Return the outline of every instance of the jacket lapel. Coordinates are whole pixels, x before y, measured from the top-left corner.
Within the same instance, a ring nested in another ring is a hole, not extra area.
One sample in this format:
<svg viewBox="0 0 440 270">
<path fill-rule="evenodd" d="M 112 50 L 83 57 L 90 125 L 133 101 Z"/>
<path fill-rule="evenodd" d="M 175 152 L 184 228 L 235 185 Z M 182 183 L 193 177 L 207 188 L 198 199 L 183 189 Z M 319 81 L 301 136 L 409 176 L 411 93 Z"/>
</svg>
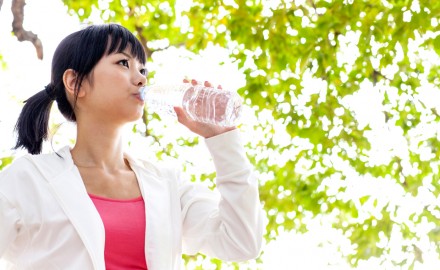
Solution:
<svg viewBox="0 0 440 270">
<path fill-rule="evenodd" d="M 53 154 L 41 156 L 33 156 L 32 160 L 37 167 L 47 180 L 53 189 L 55 196 L 57 200 L 79 235 L 91 257 L 94 269 L 105 269 L 104 253 L 105 231 L 101 218 L 92 201 L 88 195 L 78 170 L 72 161 L 69 147 L 64 147 L 58 153 L 60 156 Z"/>
<path fill-rule="evenodd" d="M 170 208 L 170 194 L 169 181 L 166 181 L 157 169 L 149 163 L 145 162 L 141 164 L 128 156 L 126 156 L 133 170 L 136 174 L 145 204 L 146 214 L 146 228 L 145 251 L 148 269 L 154 270 L 169 269 L 173 269 L 173 261 L 175 261 L 173 251 L 172 226 L 171 222 L 172 220 Z"/>
<path fill-rule="evenodd" d="M 70 153 L 70 149 L 67 145 L 56 153 L 48 155 L 31 156 L 30 159 L 52 187 L 57 200 L 82 240 L 91 258 L 94 269 L 105 269 L 104 251 L 105 239 L 105 230 L 100 216 L 87 192 L 77 168 L 74 164 Z M 146 162 L 142 163 L 126 155 L 127 159 L 136 175 L 145 204 L 146 217 L 145 252 L 148 269 L 153 270 L 171 269 L 175 268 L 176 259 L 173 250 L 173 230 L 171 205 L 175 200 L 170 191 L 170 182 L 175 179 L 166 179 L 171 176 L 162 175 L 163 171 Z"/>
</svg>

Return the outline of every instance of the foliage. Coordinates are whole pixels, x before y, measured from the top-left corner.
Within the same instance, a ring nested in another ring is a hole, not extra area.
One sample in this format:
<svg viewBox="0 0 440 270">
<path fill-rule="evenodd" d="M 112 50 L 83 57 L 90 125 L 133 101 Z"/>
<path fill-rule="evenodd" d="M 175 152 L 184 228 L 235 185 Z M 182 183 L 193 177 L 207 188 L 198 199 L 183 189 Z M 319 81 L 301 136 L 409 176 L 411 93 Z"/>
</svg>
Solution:
<svg viewBox="0 0 440 270">
<path fill-rule="evenodd" d="M 231 58 L 238 63 L 246 78 L 246 86 L 238 91 L 254 109 L 259 122 L 253 128 L 261 133 L 262 137 L 249 142 L 248 147 L 251 159 L 261 177 L 261 196 L 269 221 L 266 238 L 270 240 L 283 230 L 306 231 L 308 218 L 331 218 L 334 227 L 342 231 L 352 242 L 354 251 L 347 256 L 354 266 L 361 260 L 376 257 L 410 269 L 428 251 L 422 243 L 427 241 L 440 253 L 439 198 L 438 170 L 440 154 L 438 121 L 440 116 L 434 98 L 438 98 L 440 41 L 439 26 L 440 2 L 424 0 L 344 0 L 271 1 L 257 0 L 198 0 L 188 1 L 104 0 L 62 0 L 72 13 L 87 21 L 95 11 L 103 21 L 121 23 L 138 35 L 150 56 L 155 52 L 174 46 L 198 52 L 213 43 L 229 49 Z M 391 249 L 395 243 L 405 256 L 393 258 Z M 171 151 L 168 145 L 163 151 Z"/>
<path fill-rule="evenodd" d="M 1 170 L 11 163 L 13 161 L 13 157 L 9 157 L 9 156 L 7 157 L 1 157 L 0 160 L 0 170 Z"/>
<path fill-rule="evenodd" d="M 7 68 L 7 64 L 3 58 L 3 57 L 0 53 L 0 66 L 2 70 L 5 70 Z"/>
</svg>

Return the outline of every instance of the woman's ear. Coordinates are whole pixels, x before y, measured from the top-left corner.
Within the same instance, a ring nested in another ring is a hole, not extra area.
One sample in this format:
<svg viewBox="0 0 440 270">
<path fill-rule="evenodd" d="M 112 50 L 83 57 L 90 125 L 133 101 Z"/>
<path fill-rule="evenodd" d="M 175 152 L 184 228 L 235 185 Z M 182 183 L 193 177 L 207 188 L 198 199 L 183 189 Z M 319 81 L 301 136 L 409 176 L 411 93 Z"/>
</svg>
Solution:
<svg viewBox="0 0 440 270">
<path fill-rule="evenodd" d="M 75 86 L 77 82 L 77 72 L 72 69 L 68 69 L 64 72 L 63 77 L 63 81 L 66 91 L 66 95 L 67 93 L 68 97 L 73 98 L 75 95 Z M 85 92 L 86 91 L 81 91 L 79 90 L 77 97 L 80 97 L 84 96 Z"/>
</svg>

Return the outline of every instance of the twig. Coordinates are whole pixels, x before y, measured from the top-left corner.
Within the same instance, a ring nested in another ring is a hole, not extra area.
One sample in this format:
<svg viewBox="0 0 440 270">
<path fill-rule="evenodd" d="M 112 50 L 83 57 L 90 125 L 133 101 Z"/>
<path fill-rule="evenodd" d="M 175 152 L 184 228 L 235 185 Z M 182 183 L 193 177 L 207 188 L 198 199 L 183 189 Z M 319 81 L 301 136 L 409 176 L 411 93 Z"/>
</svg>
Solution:
<svg viewBox="0 0 440 270">
<path fill-rule="evenodd" d="M 12 3 L 11 9 L 14 18 L 12 24 L 13 32 L 19 41 L 30 41 L 34 46 L 36 50 L 38 59 L 43 59 L 43 49 L 41 40 L 39 39 L 37 35 L 30 31 L 26 31 L 23 27 L 24 13 L 25 0 L 13 0 Z M 0 7 L 3 1 L 4 0 L 0 0 Z"/>
</svg>

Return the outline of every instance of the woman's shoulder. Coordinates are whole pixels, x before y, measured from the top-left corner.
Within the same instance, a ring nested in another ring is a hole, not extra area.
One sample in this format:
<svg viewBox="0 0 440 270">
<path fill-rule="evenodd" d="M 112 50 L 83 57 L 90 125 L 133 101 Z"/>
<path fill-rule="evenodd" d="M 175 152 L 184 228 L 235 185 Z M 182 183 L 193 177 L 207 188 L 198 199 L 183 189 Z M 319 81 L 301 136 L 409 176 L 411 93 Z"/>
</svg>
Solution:
<svg viewBox="0 0 440 270">
<path fill-rule="evenodd" d="M 35 155 L 27 154 L 17 157 L 14 161 L 6 167 L 0 172 L 0 181 L 6 178 L 21 177 L 27 175 L 35 176 L 37 172 L 45 172 L 45 174 L 53 174 L 65 168 L 67 163 L 69 165 L 69 159 L 66 155 L 66 151 L 67 147 L 65 147 L 56 152 Z"/>
<path fill-rule="evenodd" d="M 38 174 L 35 169 L 27 154 L 16 158 L 6 167 L 0 172 L 0 193 L 8 194 L 13 192 L 15 190 L 22 190 L 22 186 L 23 187 L 32 185 L 29 185 Z"/>
<path fill-rule="evenodd" d="M 32 167 L 32 161 L 33 155 L 27 154 L 26 154 L 14 157 L 13 161 L 3 169 L 0 173 L 0 180 L 3 176 L 21 172 L 26 171 L 27 168 Z"/>
</svg>

